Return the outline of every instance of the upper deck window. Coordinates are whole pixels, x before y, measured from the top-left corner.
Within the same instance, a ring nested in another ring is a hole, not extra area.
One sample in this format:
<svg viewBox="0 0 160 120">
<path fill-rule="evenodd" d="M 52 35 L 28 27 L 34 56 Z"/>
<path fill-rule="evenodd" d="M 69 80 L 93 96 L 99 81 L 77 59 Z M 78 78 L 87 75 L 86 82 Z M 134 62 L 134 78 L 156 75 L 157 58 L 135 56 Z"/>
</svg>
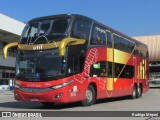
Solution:
<svg viewBox="0 0 160 120">
<path fill-rule="evenodd" d="M 106 30 L 107 40 L 107 46 L 108 48 L 112 48 L 112 37 L 111 32 L 107 31 Z"/>
<path fill-rule="evenodd" d="M 88 40 L 89 38 L 90 31 L 91 27 L 91 23 L 93 22 L 83 19 L 78 18 L 76 19 L 75 19 L 72 32 L 72 37 L 80 39 L 83 39 Z"/>
<path fill-rule="evenodd" d="M 91 40 L 90 44 L 93 45 L 106 45 L 106 35 L 105 28 L 104 28 L 101 26 L 97 24 L 94 24 L 92 31 Z"/>
<path fill-rule="evenodd" d="M 115 49 L 130 53 L 133 51 L 135 44 L 136 43 L 132 42 L 125 38 L 115 34 L 113 35 L 114 43 L 114 47 Z"/>
<path fill-rule="evenodd" d="M 40 43 L 47 43 L 59 40 L 61 40 L 68 35 L 69 31 L 68 30 L 70 23 L 70 18 L 55 18 L 51 19 L 39 20 L 29 22 L 24 29 L 22 33 L 22 35 L 20 43 L 34 43 L 32 44 L 37 43 L 35 44 Z"/>
</svg>

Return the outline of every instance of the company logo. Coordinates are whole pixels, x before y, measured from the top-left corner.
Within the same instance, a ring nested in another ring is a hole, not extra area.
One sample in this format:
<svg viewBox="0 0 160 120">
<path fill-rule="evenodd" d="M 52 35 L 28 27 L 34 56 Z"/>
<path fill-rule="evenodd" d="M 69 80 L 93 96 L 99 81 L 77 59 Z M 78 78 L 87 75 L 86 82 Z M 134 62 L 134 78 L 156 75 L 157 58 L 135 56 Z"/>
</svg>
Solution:
<svg viewBox="0 0 160 120">
<path fill-rule="evenodd" d="M 34 88 L 41 88 L 41 85 L 39 84 L 27 84 L 27 87 Z"/>
<path fill-rule="evenodd" d="M 11 112 L 2 112 L 2 117 L 12 117 L 11 114 Z"/>
<path fill-rule="evenodd" d="M 19 118 L 28 117 L 42 117 L 42 115 L 39 111 L 38 113 L 32 112 L 0 112 L 2 113 L 0 117 L 8 117 L 6 118 L 15 117 L 21 117 Z"/>
<path fill-rule="evenodd" d="M 41 45 L 39 45 L 33 46 L 33 50 L 41 50 L 43 47 L 42 43 Z"/>
</svg>

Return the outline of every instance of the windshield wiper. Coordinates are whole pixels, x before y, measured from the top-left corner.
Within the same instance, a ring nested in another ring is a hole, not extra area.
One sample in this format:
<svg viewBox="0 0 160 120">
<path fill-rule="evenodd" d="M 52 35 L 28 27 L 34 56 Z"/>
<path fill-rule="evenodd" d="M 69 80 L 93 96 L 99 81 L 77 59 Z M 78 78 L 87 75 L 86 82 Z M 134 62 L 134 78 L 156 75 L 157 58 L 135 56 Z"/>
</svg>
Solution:
<svg viewBox="0 0 160 120">
<path fill-rule="evenodd" d="M 45 75 L 45 77 L 54 77 L 56 76 L 50 75 Z"/>
<path fill-rule="evenodd" d="M 23 76 L 27 77 L 32 78 L 36 76 L 32 74 L 20 74 L 15 76 L 20 77 L 25 77 Z"/>
<path fill-rule="evenodd" d="M 45 75 L 46 78 L 59 79 L 63 77 L 65 75 L 60 75 L 56 74 L 55 76 L 53 75 Z"/>
</svg>

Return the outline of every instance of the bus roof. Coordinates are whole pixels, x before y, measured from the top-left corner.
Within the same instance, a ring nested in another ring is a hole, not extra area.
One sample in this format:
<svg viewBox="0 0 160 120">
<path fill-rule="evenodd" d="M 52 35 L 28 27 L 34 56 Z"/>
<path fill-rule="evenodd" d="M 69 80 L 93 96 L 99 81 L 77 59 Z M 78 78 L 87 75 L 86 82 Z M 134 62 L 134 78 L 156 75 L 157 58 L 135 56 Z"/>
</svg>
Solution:
<svg viewBox="0 0 160 120">
<path fill-rule="evenodd" d="M 42 20 L 47 19 L 51 19 L 55 17 L 76 17 L 85 19 L 97 22 L 99 24 L 100 24 L 105 27 L 112 32 L 124 37 L 136 43 L 142 44 L 146 46 L 147 46 L 147 45 L 141 42 L 136 40 L 137 39 L 133 39 L 133 38 L 126 35 L 108 26 L 102 23 L 100 23 L 100 22 L 88 17 L 82 15 L 76 14 L 57 14 L 59 15 L 54 15 L 46 16 L 35 18 L 29 21 L 29 22 L 32 21 Z"/>
<path fill-rule="evenodd" d="M 90 18 L 82 15 L 76 14 L 60 14 L 56 15 L 46 16 L 35 18 L 29 21 L 34 21 L 38 20 L 49 19 L 57 17 L 77 17 L 91 20 L 93 21 L 94 20 Z"/>
</svg>

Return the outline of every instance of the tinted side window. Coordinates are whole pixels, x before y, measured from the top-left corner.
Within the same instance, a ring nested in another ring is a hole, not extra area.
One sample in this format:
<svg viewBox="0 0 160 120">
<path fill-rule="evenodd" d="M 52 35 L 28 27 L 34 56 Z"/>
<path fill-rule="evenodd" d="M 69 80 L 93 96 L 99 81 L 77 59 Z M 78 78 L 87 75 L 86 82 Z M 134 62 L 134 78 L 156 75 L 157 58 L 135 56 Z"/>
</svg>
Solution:
<svg viewBox="0 0 160 120">
<path fill-rule="evenodd" d="M 106 61 L 102 61 L 100 62 L 95 63 L 91 66 L 90 71 L 90 76 L 99 77 L 107 77 L 106 66 Z"/>
<path fill-rule="evenodd" d="M 90 71 L 90 76 L 102 77 L 106 77 L 111 78 L 113 77 L 112 70 L 112 64 L 114 63 L 105 61 L 101 61 L 96 63 L 95 63 L 91 66 Z"/>
<path fill-rule="evenodd" d="M 79 19 L 77 18 L 74 23 L 73 29 L 72 32 L 72 37 L 76 37 L 75 38 L 88 40 L 89 38 L 90 31 L 91 27 L 91 23 L 93 23 L 91 21 L 83 20 L 84 19 Z"/>
<path fill-rule="evenodd" d="M 123 64 L 115 63 L 115 78 L 119 77 L 120 78 L 133 78 L 134 76 L 134 66 L 126 65 L 126 66 Z"/>
<path fill-rule="evenodd" d="M 127 65 L 127 67 L 126 65 L 123 71 L 120 76 L 120 78 L 133 78 L 134 76 L 134 66 Z"/>
<path fill-rule="evenodd" d="M 94 25 L 92 31 L 91 37 L 91 41 L 90 44 L 93 45 L 106 45 L 106 35 L 105 28 L 102 27 L 102 26 L 95 24 Z"/>
<path fill-rule="evenodd" d="M 72 55 L 72 57 L 70 56 L 68 60 L 68 73 L 75 73 L 79 71 L 79 65 L 78 56 L 73 57 Z"/>
<path fill-rule="evenodd" d="M 115 78 L 118 78 L 121 73 L 121 77 L 123 78 L 126 77 L 122 75 L 121 72 L 122 71 L 123 71 L 124 64 L 115 63 L 114 65 L 115 69 L 115 75 L 114 73 Z"/>
<path fill-rule="evenodd" d="M 114 41 L 114 45 L 115 49 L 130 53 L 133 51 L 135 44 L 132 42 L 122 37 L 115 35 L 113 35 Z"/>
<path fill-rule="evenodd" d="M 108 78 L 112 78 L 113 77 L 113 73 L 112 69 L 113 63 L 111 62 L 107 62 L 107 72 Z"/>
<path fill-rule="evenodd" d="M 111 33 L 107 31 L 106 33 L 107 37 L 107 46 L 108 48 L 112 48 L 112 40 Z"/>
<path fill-rule="evenodd" d="M 84 62 L 85 58 L 82 56 L 69 56 L 68 61 L 68 69 L 67 73 L 70 75 L 72 75 L 83 71 L 84 66 Z"/>
</svg>

